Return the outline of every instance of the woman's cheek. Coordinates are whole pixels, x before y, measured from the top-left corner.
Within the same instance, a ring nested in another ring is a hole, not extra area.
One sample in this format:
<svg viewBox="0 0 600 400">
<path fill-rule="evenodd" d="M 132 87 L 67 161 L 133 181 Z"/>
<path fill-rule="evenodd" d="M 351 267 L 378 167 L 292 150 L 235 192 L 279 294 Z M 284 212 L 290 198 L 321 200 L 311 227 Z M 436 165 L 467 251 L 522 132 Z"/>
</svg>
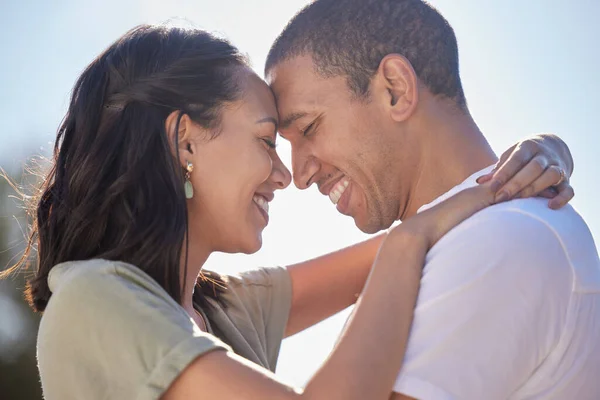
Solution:
<svg viewBox="0 0 600 400">
<path fill-rule="evenodd" d="M 266 151 L 262 149 L 261 153 L 256 155 L 254 163 L 255 178 L 253 180 L 259 185 L 263 183 L 268 180 L 271 174 L 273 166 L 273 159 L 270 151 Z"/>
</svg>

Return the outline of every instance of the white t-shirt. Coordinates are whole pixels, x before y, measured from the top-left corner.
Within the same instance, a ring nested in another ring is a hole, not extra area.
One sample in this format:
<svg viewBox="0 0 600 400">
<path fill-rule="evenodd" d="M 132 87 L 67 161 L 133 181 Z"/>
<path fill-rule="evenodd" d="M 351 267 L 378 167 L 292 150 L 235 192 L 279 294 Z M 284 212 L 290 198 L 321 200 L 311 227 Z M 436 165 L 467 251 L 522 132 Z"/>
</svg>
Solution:
<svg viewBox="0 0 600 400">
<path fill-rule="evenodd" d="M 557 211 L 548 208 L 546 199 L 533 198 L 513 200 L 484 209 L 450 231 L 428 253 L 404 364 L 395 384 L 394 391 L 423 400 L 561 399 L 576 400 L 600 399 L 600 260 L 591 234 L 582 218 L 569 206 Z M 466 188 L 476 185 L 475 179 L 490 168 L 474 175 L 429 205 L 422 207 L 421 211 Z"/>
</svg>

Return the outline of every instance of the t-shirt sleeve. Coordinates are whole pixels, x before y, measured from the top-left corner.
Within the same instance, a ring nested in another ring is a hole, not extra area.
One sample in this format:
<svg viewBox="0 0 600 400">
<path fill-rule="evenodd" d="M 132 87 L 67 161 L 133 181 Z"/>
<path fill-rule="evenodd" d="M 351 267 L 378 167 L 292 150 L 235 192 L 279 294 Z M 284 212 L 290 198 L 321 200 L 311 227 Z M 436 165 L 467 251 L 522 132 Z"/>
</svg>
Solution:
<svg viewBox="0 0 600 400">
<path fill-rule="evenodd" d="M 478 399 L 506 399 L 519 388 L 540 364 L 558 341 L 565 321 L 570 293 L 571 277 L 565 253 L 558 238 L 544 222 L 530 216 L 504 210 L 496 211 L 490 209 L 471 218 L 450 232 L 432 248 L 427 257 L 413 324 L 404 363 L 394 387 L 395 392 L 423 400 Z"/>
<path fill-rule="evenodd" d="M 75 263 L 72 267 L 64 266 L 51 274 L 49 281 L 53 294 L 41 322 L 38 344 L 38 354 L 41 377 L 47 398 L 101 398 L 158 399 L 182 371 L 197 357 L 216 349 L 229 350 L 227 346 L 214 337 L 201 331 L 183 309 L 152 279 L 140 270 L 130 265 L 99 260 Z"/>
<path fill-rule="evenodd" d="M 236 306 L 243 309 L 244 315 L 237 318 L 237 320 L 243 321 L 249 318 L 255 330 L 258 334 L 269 360 L 269 365 L 275 366 L 288 320 L 291 306 L 292 288 L 290 275 L 285 267 L 272 267 L 270 268 L 261 268 L 244 272 L 238 275 L 228 277 L 231 294 L 227 297 L 235 299 Z M 234 311 L 227 311 L 231 315 Z"/>
</svg>

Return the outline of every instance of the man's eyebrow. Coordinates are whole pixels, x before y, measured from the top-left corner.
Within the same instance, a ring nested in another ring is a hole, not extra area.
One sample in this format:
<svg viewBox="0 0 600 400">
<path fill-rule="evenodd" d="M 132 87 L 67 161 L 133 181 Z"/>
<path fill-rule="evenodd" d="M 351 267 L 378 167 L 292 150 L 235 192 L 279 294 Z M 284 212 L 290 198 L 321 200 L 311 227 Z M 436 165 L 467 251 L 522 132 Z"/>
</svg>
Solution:
<svg viewBox="0 0 600 400">
<path fill-rule="evenodd" d="M 277 120 L 273 117 L 266 117 L 256 121 L 257 124 L 264 123 L 271 123 L 274 125 L 275 131 L 276 133 L 278 130 L 278 124 Z"/>
<path fill-rule="evenodd" d="M 285 117 L 282 122 L 280 126 L 280 129 L 286 129 L 293 123 L 299 119 L 304 117 L 309 114 L 305 112 L 294 112 Z"/>
</svg>

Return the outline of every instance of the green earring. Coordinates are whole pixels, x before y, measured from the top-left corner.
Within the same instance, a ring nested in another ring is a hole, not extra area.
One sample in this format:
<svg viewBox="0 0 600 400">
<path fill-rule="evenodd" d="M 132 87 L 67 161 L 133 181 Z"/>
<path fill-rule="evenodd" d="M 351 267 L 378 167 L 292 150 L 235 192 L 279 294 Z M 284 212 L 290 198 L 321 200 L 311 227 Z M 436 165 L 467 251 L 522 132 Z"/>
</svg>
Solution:
<svg viewBox="0 0 600 400">
<path fill-rule="evenodd" d="M 192 199 L 193 197 L 193 187 L 191 182 L 190 179 L 191 174 L 193 170 L 193 165 L 191 162 L 187 161 L 187 171 L 185 175 L 185 181 L 184 186 L 186 199 Z"/>
</svg>

